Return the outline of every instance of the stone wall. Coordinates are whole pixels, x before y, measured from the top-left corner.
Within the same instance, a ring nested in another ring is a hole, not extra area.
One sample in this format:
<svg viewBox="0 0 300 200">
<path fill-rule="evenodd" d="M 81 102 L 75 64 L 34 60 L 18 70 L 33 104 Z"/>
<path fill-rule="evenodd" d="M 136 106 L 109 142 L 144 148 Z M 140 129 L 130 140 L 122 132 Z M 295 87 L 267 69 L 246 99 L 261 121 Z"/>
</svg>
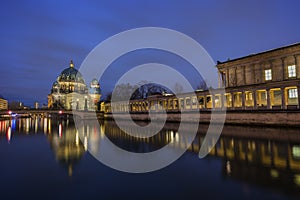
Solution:
<svg viewBox="0 0 300 200">
<path fill-rule="evenodd" d="M 226 119 L 225 124 L 249 125 L 258 125 L 279 126 L 295 126 L 300 127 L 300 111 L 268 111 L 262 110 L 252 111 L 243 110 L 239 111 L 227 111 L 226 115 Z M 199 112 L 183 112 L 184 118 L 189 120 L 185 122 L 199 121 Z M 150 120 L 148 113 L 133 113 L 130 115 L 133 120 L 137 120 L 148 121 Z M 167 121 L 172 122 L 181 122 L 181 114 L 178 112 L 170 112 L 168 114 Z M 208 110 L 200 113 L 200 123 L 210 123 L 211 118 L 211 114 Z M 114 118 L 122 119 L 123 120 L 128 120 L 124 113 L 118 113 L 114 114 Z M 104 119 L 112 119 L 112 113 L 104 113 Z M 153 121 L 158 120 L 163 120 L 159 113 L 152 118 Z M 219 119 L 221 114 L 216 113 L 215 118 L 216 116 L 215 122 L 219 122 L 218 117 Z"/>
</svg>

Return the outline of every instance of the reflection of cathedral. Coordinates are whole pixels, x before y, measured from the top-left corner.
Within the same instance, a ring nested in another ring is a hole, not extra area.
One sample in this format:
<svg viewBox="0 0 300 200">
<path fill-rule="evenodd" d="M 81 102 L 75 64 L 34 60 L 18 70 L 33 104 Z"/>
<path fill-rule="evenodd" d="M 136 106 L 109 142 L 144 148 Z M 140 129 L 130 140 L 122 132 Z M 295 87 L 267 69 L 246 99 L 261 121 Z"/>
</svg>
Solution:
<svg viewBox="0 0 300 200">
<path fill-rule="evenodd" d="M 84 146 L 80 140 L 79 135 L 75 127 L 74 126 L 70 126 L 63 121 L 58 124 L 58 134 L 53 133 L 48 135 L 48 139 L 50 143 L 51 147 L 55 154 L 57 161 L 65 167 L 68 167 L 68 172 L 70 176 L 71 176 L 73 172 L 73 168 L 76 163 L 80 161 L 86 150 Z"/>
<path fill-rule="evenodd" d="M 71 110 L 69 109 L 84 110 L 90 110 L 97 109 L 98 104 L 100 100 L 101 95 L 101 91 L 100 86 L 97 80 L 95 79 L 92 80 L 89 88 L 88 89 L 83 78 L 80 72 L 76 69 L 74 67 L 72 60 L 71 60 L 69 68 L 64 69 L 58 77 L 56 81 L 52 84 L 51 94 L 48 95 L 48 108 L 57 108 Z"/>
</svg>

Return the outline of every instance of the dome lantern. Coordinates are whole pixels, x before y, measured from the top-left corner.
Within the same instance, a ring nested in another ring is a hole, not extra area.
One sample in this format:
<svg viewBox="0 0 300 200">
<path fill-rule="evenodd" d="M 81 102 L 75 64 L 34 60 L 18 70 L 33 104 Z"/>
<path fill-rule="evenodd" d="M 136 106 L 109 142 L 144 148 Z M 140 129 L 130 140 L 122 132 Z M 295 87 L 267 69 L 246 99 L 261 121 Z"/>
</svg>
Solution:
<svg viewBox="0 0 300 200">
<path fill-rule="evenodd" d="M 74 68 L 74 65 L 72 60 L 70 60 L 70 68 Z"/>
</svg>

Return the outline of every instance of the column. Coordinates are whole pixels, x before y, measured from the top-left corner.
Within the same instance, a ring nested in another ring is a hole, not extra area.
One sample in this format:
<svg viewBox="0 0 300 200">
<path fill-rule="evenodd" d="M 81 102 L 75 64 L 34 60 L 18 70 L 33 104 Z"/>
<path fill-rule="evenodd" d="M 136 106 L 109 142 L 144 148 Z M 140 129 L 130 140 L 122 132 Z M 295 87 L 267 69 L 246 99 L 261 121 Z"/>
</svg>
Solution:
<svg viewBox="0 0 300 200">
<path fill-rule="evenodd" d="M 300 95 L 299 97 L 300 93 L 300 86 L 298 84 L 297 88 L 298 98 L 297 96 L 298 100 L 298 104 L 297 107 L 299 110 L 300 106 L 300 97 L 299 99 Z"/>
<path fill-rule="evenodd" d="M 296 77 L 299 78 L 300 78 L 300 72 L 299 74 L 300 70 L 300 66 L 297 58 L 299 58 L 297 56 L 299 55 L 294 55 L 294 61 L 295 59 L 294 63 L 295 61 L 296 71 Z"/>
<path fill-rule="evenodd" d="M 261 83 L 265 82 L 264 76 L 264 72 L 262 68 L 263 67 L 261 63 L 259 64 L 260 78 L 260 82 L 258 83 Z"/>
<path fill-rule="evenodd" d="M 257 109 L 257 101 L 256 96 L 257 98 L 256 91 L 257 90 L 253 90 L 252 94 L 253 96 L 253 108 L 256 109 Z"/>
<path fill-rule="evenodd" d="M 212 109 L 216 108 L 215 107 L 215 99 L 214 94 L 211 95 L 212 105 Z"/>
<path fill-rule="evenodd" d="M 245 109 L 245 91 L 242 91 L 242 109 Z"/>
<path fill-rule="evenodd" d="M 243 83 L 245 86 L 246 82 L 246 68 L 245 70 L 246 66 L 243 66 Z"/>
<path fill-rule="evenodd" d="M 286 100 L 285 95 L 285 88 L 283 87 L 281 87 L 281 91 L 282 103 L 281 107 L 282 109 L 286 109 L 287 107 L 286 108 L 286 103 L 285 98 Z"/>
<path fill-rule="evenodd" d="M 285 57 L 281 58 L 282 66 L 282 80 L 286 79 L 285 78 L 285 71 L 284 62 L 285 58 L 283 58 Z"/>
<path fill-rule="evenodd" d="M 271 109 L 270 96 L 270 89 L 266 89 L 267 95 L 267 109 Z"/>
<path fill-rule="evenodd" d="M 218 69 L 218 86 L 219 88 L 222 87 L 221 78 L 220 79 L 221 74 L 220 76 L 221 73 Z"/>
<path fill-rule="evenodd" d="M 231 104 L 232 102 L 232 107 L 234 110 L 235 105 L 234 98 L 234 93 L 231 93 L 231 97 L 232 99 Z"/>
<path fill-rule="evenodd" d="M 255 84 L 256 83 L 255 70 L 255 65 L 254 64 L 250 66 L 252 69 L 251 71 L 253 79 L 252 82 L 253 80 L 252 84 Z"/>
<path fill-rule="evenodd" d="M 224 95 L 225 94 L 221 93 L 220 98 L 221 109 L 225 108 L 224 107 Z"/>
<path fill-rule="evenodd" d="M 238 82 L 237 77 L 237 68 L 235 68 L 235 85 L 236 87 Z"/>
<path fill-rule="evenodd" d="M 227 69 L 226 72 L 226 80 L 225 87 L 229 87 L 229 69 Z"/>
</svg>

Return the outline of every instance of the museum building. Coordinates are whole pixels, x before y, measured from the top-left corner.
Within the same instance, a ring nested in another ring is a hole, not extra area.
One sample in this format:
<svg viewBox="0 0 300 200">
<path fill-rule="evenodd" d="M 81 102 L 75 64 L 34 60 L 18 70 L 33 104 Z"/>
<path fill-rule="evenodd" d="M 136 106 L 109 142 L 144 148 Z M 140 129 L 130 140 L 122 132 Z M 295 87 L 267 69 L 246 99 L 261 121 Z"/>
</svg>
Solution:
<svg viewBox="0 0 300 200">
<path fill-rule="evenodd" d="M 167 110 L 171 111 L 201 109 L 199 110 L 212 109 L 243 110 L 292 110 L 299 109 L 300 101 L 299 97 L 300 77 L 300 43 L 294 44 L 270 50 L 223 62 L 218 61 L 216 66 L 218 71 L 219 81 L 219 88 L 214 89 L 181 94 L 176 96 L 167 96 L 159 95 L 151 96 L 146 99 L 131 100 L 129 105 L 124 102 L 114 103 L 114 111 L 122 112 L 128 110 L 132 112 L 141 112 L 150 110 Z M 111 107 L 110 103 L 101 103 L 101 110 L 105 112 L 111 112 Z"/>
</svg>

